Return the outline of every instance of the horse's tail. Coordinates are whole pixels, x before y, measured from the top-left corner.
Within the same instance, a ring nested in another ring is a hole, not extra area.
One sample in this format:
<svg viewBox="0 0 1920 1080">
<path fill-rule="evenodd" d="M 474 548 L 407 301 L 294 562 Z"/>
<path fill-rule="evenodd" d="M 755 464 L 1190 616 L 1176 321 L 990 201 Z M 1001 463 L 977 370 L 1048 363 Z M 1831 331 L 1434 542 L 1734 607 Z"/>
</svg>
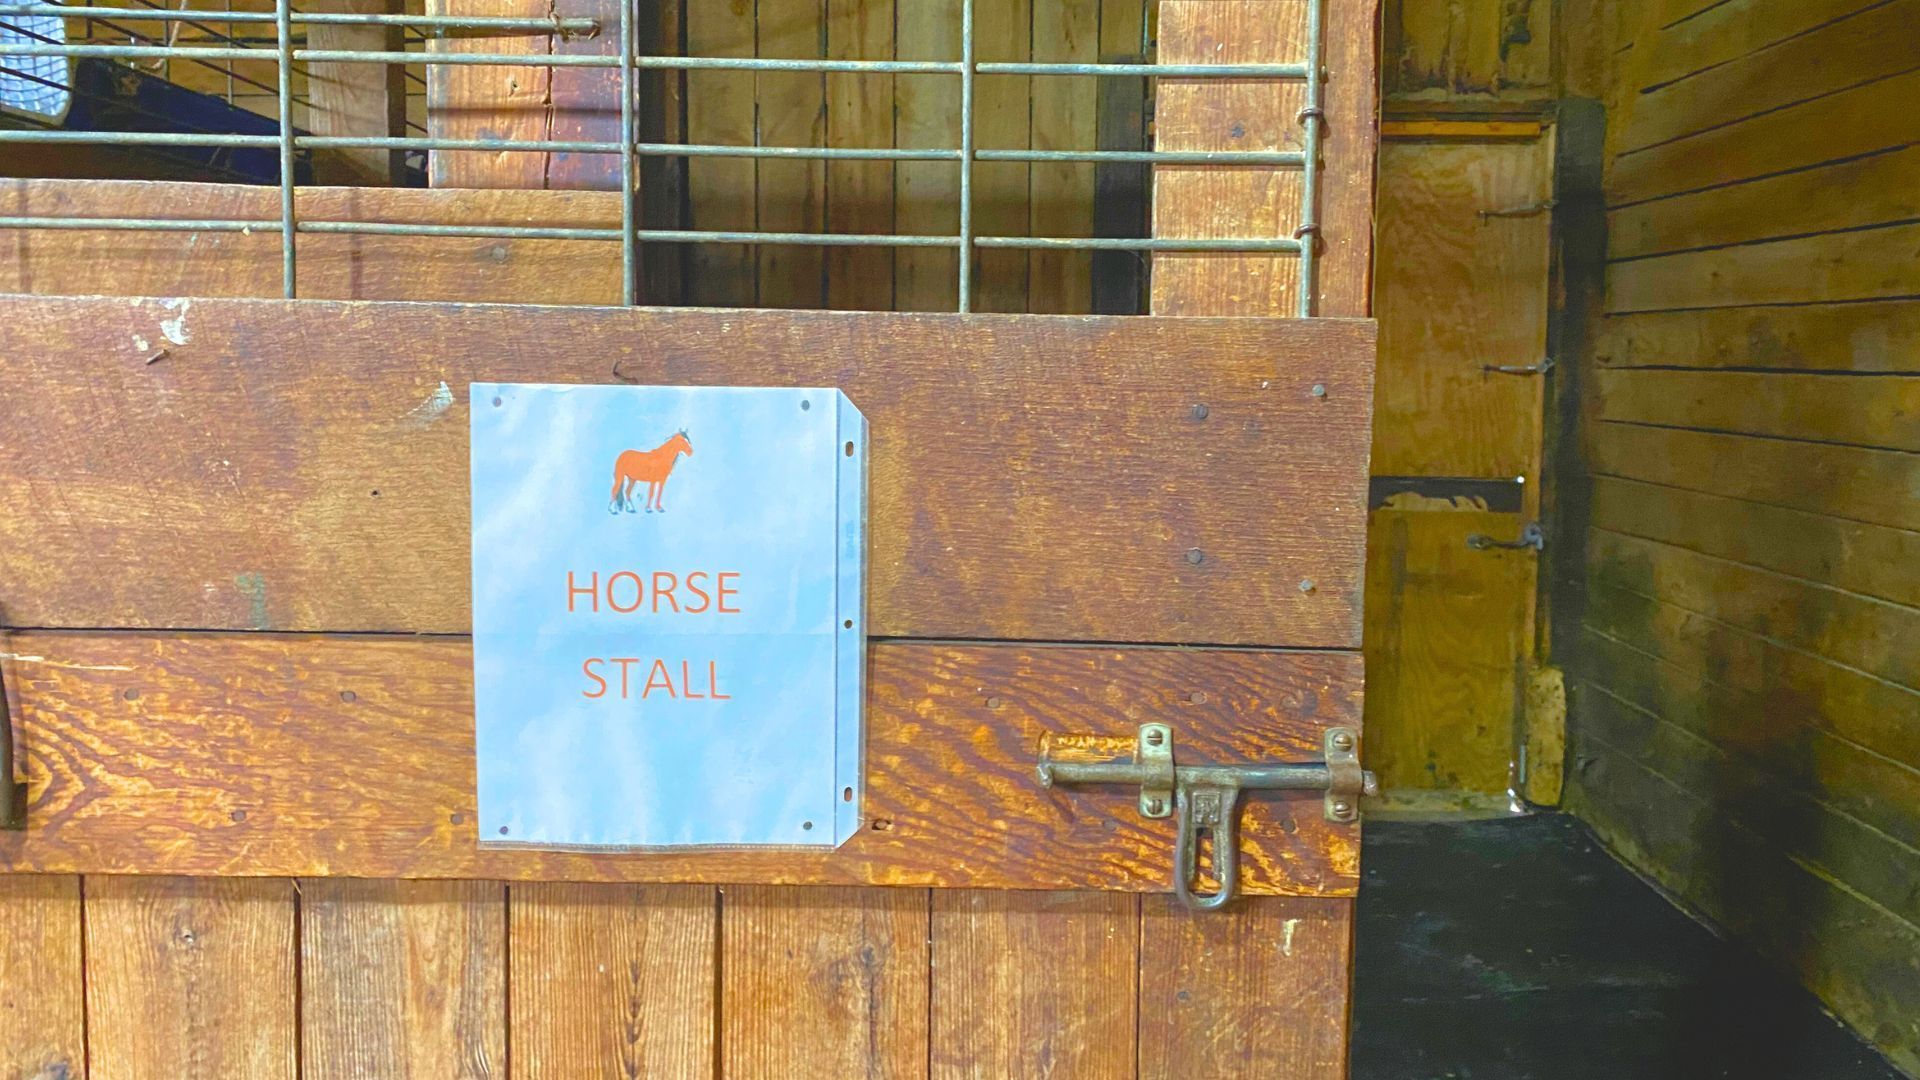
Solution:
<svg viewBox="0 0 1920 1080">
<path fill-rule="evenodd" d="M 618 503 L 620 499 L 623 480 L 623 471 L 617 458 L 613 470 L 612 488 L 610 495 L 610 503 Z"/>
</svg>

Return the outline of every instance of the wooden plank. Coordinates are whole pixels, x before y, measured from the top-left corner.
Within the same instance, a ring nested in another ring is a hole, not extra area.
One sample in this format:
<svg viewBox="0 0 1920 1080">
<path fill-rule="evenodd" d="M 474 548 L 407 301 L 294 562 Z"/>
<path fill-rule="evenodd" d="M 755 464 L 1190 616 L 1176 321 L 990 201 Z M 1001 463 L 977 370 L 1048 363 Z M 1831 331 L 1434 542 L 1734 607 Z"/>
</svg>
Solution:
<svg viewBox="0 0 1920 1080">
<path fill-rule="evenodd" d="M 895 76 L 830 73 L 826 76 L 827 144 L 838 147 L 892 148 L 895 144 Z M 826 224 L 833 232 L 890 233 L 895 231 L 895 164 L 887 161 L 835 161 L 826 164 Z M 893 310 L 896 249 L 835 247 L 825 250 L 826 307 L 839 310 Z M 834 59 L 892 60 L 895 55 L 896 0 L 827 0 L 827 54 Z"/>
<path fill-rule="evenodd" d="M 74 876 L 0 876 L 0 1075 L 36 1080 L 86 1076 L 83 951 L 80 879 Z"/>
<path fill-rule="evenodd" d="M 1166 165 L 1155 166 L 1153 234 L 1169 238 L 1290 238 L 1300 221 L 1301 173 L 1299 169 Z M 1303 144 L 1297 115 L 1305 100 L 1301 83 L 1273 80 L 1160 80 L 1155 107 L 1156 148 L 1163 150 L 1299 151 Z M 1306 53 L 1304 0 L 1161 0 L 1158 54 L 1162 63 L 1251 63 L 1300 62 Z M 1299 286 L 1295 255 L 1199 253 L 1158 253 L 1153 262 L 1152 313 L 1179 316 L 1222 312 L 1293 314 Z M 1351 173 L 1332 171 L 1328 172 L 1345 180 Z"/>
<path fill-rule="evenodd" d="M 1609 205 L 1615 206 L 1780 173 L 1912 143 L 1912 120 L 1901 111 L 1920 91 L 1920 71 L 1880 79 L 1856 88 L 1816 98 L 1667 143 L 1612 158 L 1605 184 Z"/>
<path fill-rule="evenodd" d="M 1593 385 L 1598 397 L 1598 415 L 1607 420 L 1709 430 L 1907 451 L 1920 451 L 1920 376 L 1892 375 L 1864 379 L 1850 373 L 1762 373 L 1648 370 L 1598 371 Z"/>
<path fill-rule="evenodd" d="M 549 75 L 547 137 L 557 141 L 621 142 L 620 73 L 617 68 L 555 67 Z M 551 18 L 591 18 L 603 29 L 592 36 L 556 36 L 547 39 L 548 51 L 560 55 L 618 56 L 620 4 L 612 0 L 549 0 L 541 14 Z M 621 168 L 619 155 L 555 152 L 534 157 L 545 157 L 542 187 L 553 189 L 621 190 Z M 637 95 L 642 82 L 636 73 L 634 83 Z M 644 30 L 635 22 L 636 36 Z"/>
<path fill-rule="evenodd" d="M 1537 365 L 1546 348 L 1550 215 L 1487 216 L 1491 212 L 1544 204 L 1552 195 L 1551 143 L 1504 143 L 1388 144 L 1380 155 L 1382 178 L 1377 241 L 1384 255 L 1375 291 L 1381 329 L 1372 468 L 1377 475 L 1538 477 L 1543 419 L 1542 379 L 1489 373 L 1486 365 Z"/>
<path fill-rule="evenodd" d="M 1920 659 L 1909 645 L 1920 638 L 1920 609 L 1899 606 L 1651 541 L 1595 530 L 1589 539 L 1589 573 L 1592 580 L 1663 600 L 1793 645 L 1910 688 L 1920 688 Z"/>
<path fill-rule="evenodd" d="M 464 640 L 369 637 L 37 632 L 12 635 L 4 678 L 22 704 L 15 716 L 27 774 L 35 779 L 28 832 L 0 835 L 0 868 L 36 872 L 108 872 L 662 882 L 824 883 L 998 888 L 1166 890 L 1170 879 L 1173 824 L 1123 814 L 1131 799 L 1124 790 L 1042 790 L 1032 775 L 1045 732 L 1132 737 L 1143 720 L 1172 717 L 1193 760 L 1301 759 L 1319 755 L 1326 726 L 1359 724 L 1359 658 L 1349 653 L 886 644 L 869 655 L 867 827 L 836 851 L 685 851 L 628 855 L 475 846 L 470 650 Z M 1249 893 L 1351 894 L 1355 885 L 1356 827 L 1330 825 L 1307 792 L 1252 800 L 1242 816 L 1244 887 Z"/>
<path fill-rule="evenodd" d="M 1849 88 L 1881 77 L 1916 70 L 1913 27 L 1920 18 L 1920 0 L 1892 0 L 1860 11 L 1730 61 L 1642 92 L 1613 142 L 1622 152 L 1669 142 L 1712 128 Z"/>
<path fill-rule="evenodd" d="M 1319 210 L 1321 258 L 1316 272 L 1314 314 L 1325 317 L 1365 317 L 1371 312 L 1376 159 L 1379 106 L 1379 0 L 1340 0 L 1327 6 L 1322 60 L 1327 74 L 1324 102 L 1327 113 L 1322 139 L 1323 178 Z M 1267 314 L 1289 314 L 1269 307 L 1249 310 Z"/>
<path fill-rule="evenodd" d="M 315 878 L 300 883 L 300 1075 L 307 1080 L 370 1077 L 453 1077 L 481 1079 L 505 1075 L 507 1017 L 505 887 L 495 882 L 423 882 Z"/>
<path fill-rule="evenodd" d="M 617 304 L 621 298 L 618 242 L 304 234 L 298 239 L 298 288 L 302 298 L 435 300 L 540 304 Z M 0 230 L 0 292 L 115 296 L 280 297 L 281 259 L 277 228 L 249 233 L 100 232 Z M 620 206 L 614 193 L 303 188 L 296 192 L 296 216 L 303 221 L 376 221 L 404 223 L 618 228 Z M 32 216 L 271 220 L 279 215 L 275 189 L 243 185 L 74 181 L 0 181 L 0 193 L 11 213 Z M 174 347 L 157 333 L 141 333 L 153 349 Z"/>
<path fill-rule="evenodd" d="M 1824 303 L 1906 297 L 1920 294 L 1920 270 L 1912 255 L 1920 241 L 1920 225 L 1898 225 L 1691 252 L 1612 264 L 1607 275 L 1607 311 L 1616 313 L 1765 304 Z"/>
<path fill-rule="evenodd" d="M 1138 900 L 1117 894 L 944 891 L 934 893 L 932 923 L 931 1075 L 938 1078 L 1026 1077 L 1135 1077 L 1136 977 L 1139 959 Z"/>
<path fill-rule="evenodd" d="M 1622 641 L 1588 631 L 1581 665 L 1587 682 L 1611 696 L 1611 703 L 1583 700 L 1593 730 L 1599 730 L 1595 714 L 1609 710 L 1617 730 L 1647 733 L 1652 718 L 1712 750 L 1702 755 L 1700 745 L 1663 754 L 1657 741 L 1669 735 L 1629 739 L 1600 736 L 1616 745 L 1639 747 L 1651 765 L 1665 758 L 1700 762 L 1707 767 L 1684 779 L 1704 791 L 1715 786 L 1699 774 L 1719 774 L 1726 793 L 1739 796 L 1734 808 L 1750 810 L 1747 825 L 1897 909 L 1920 894 L 1920 770 L 1895 763 L 1829 734 L 1797 708 L 1783 708 L 1764 696 L 1725 686 L 1704 673 L 1659 660 Z M 1868 854 L 1873 863 L 1891 863 L 1890 876 L 1860 866 L 1853 854 Z M 1833 821 L 1821 829 L 1805 829 L 1809 817 Z"/>
<path fill-rule="evenodd" d="M 1397 103 L 1415 101 L 1486 104 L 1514 99 L 1529 100 L 1552 95 L 1551 45 L 1554 36 L 1553 5 L 1525 0 L 1467 0 L 1446 4 L 1424 3 L 1419 0 L 1389 0 L 1385 16 L 1384 65 L 1389 99 Z"/>
<path fill-rule="evenodd" d="M 1050 77 L 1031 80 L 1031 147 L 1042 150 L 1085 150 L 1097 145 L 1098 80 L 1090 77 Z M 1030 167 L 1030 234 L 1037 236 L 1094 236 L 1095 166 L 1082 163 L 1037 163 Z M 1102 0 L 1060 0 L 1032 7 L 1033 58 L 1042 62 L 1094 63 L 1100 61 Z M 1027 310 L 1038 313 L 1086 314 L 1093 308 L 1092 257 L 1088 252 L 1038 251 L 1030 255 Z"/>
<path fill-rule="evenodd" d="M 1345 1002 L 1351 977 L 1351 903 L 1278 898 L 1241 904 L 1220 912 L 1191 912 L 1167 898 L 1142 899 L 1139 1075 L 1147 1077 L 1342 1077 L 1346 1075 L 1347 1021 Z"/>
<path fill-rule="evenodd" d="M 977 78 L 974 93 L 975 148 L 1024 149 L 1031 147 L 1035 81 L 1026 76 L 994 76 Z M 975 235 L 1021 236 L 1030 234 L 1031 166 L 1025 163 L 976 163 L 973 167 L 973 222 Z M 1025 62 L 1032 58 L 1034 0 L 974 0 L 975 58 L 980 62 Z M 980 249 L 973 255 L 973 311 L 1028 312 L 1029 254 L 1026 250 Z M 1068 0 L 1043 0 L 1050 5 Z"/>
<path fill-rule="evenodd" d="M 1849 304 L 1724 309 L 1605 317 L 1596 329 L 1594 348 L 1598 364 L 1612 366 L 1738 367 L 1795 370 L 1899 371 L 1920 374 L 1920 304 L 1900 300 Z"/>
<path fill-rule="evenodd" d="M 898 145 L 904 148 L 956 149 L 960 146 L 958 80 L 950 75 L 902 75 L 896 79 L 895 130 Z M 958 165 L 942 162 L 905 162 L 896 167 L 895 208 L 896 226 L 903 234 L 956 235 L 958 228 Z M 960 56 L 961 0 L 916 0 L 896 8 L 896 54 L 898 59 L 951 62 Z M 895 307 L 903 311 L 953 311 L 957 309 L 957 253 L 937 248 L 904 248 L 896 253 Z"/>
<path fill-rule="evenodd" d="M 720 935 L 722 990 L 720 1076 L 924 1076 L 928 1058 L 928 905 L 925 891 L 872 889 L 789 889 L 748 887 L 723 889 Z"/>
<path fill-rule="evenodd" d="M 1920 217 L 1920 147 L 1919 143 L 1835 164 L 1633 205 L 1608 215 L 1609 257 L 1619 259 L 1907 221 Z"/>
<path fill-rule="evenodd" d="M 395 65 L 314 62 L 306 64 L 309 110 L 305 128 L 315 135 L 405 137 L 405 68 Z M 315 154 L 315 180 L 320 183 L 384 186 L 399 185 L 404 175 L 404 152 L 375 149 L 348 149 Z M 397 27 L 310 24 L 304 27 L 307 47 L 316 50 L 400 51 L 404 46 L 402 31 Z M 391 0 L 322 0 L 305 10 L 318 13 L 389 14 L 400 10 Z"/>
<path fill-rule="evenodd" d="M 0 574 L 9 582 L 6 618 L 16 625 L 463 631 L 470 627 L 464 390 L 471 380 L 838 385 L 864 410 L 872 427 L 869 616 L 873 635 L 1348 646 L 1356 643 L 1371 326 L 1360 322 L 1045 320 L 805 313 L 739 319 L 720 312 L 563 308 L 532 318 L 520 307 L 194 301 L 188 306 L 118 300 L 31 299 L 13 303 L 8 332 L 34 347 L 0 349 L 0 370 L 16 391 L 0 402 L 9 429 L 35 433 L 0 450 Z M 143 447 L 137 471 L 101 466 L 102 432 Z M 159 339 L 172 319 L 190 343 L 154 364 L 133 337 Z M 100 559 L 164 569 L 100 580 Z M 1063 381 L 1042 355 L 1073 356 L 1077 377 Z M 1154 492 L 1155 514 L 1116 492 Z M 392 348 L 395 341 L 434 342 L 427 354 Z M 90 357 L 86 380 L 74 377 L 76 357 Z"/>
<path fill-rule="evenodd" d="M 1854 744 L 1907 766 L 1920 767 L 1920 693 L 1825 659 L 1807 651 L 1757 635 L 1732 624 L 1598 582 L 1590 591 L 1585 622 L 1594 630 L 1636 646 L 1687 670 L 1711 672 L 1717 682 L 1765 697 L 1776 712 L 1790 711 Z"/>
<path fill-rule="evenodd" d="M 640 139 L 649 143 L 687 143 L 687 72 L 657 71 L 636 74 L 639 86 L 636 119 Z M 638 162 L 639 189 L 639 221 L 648 229 L 683 229 L 687 227 L 688 159 L 646 156 Z M 643 245 L 640 252 L 645 303 L 679 306 L 688 302 L 685 286 L 688 254 L 686 245 L 652 243 Z M 637 0 L 636 49 L 643 55 L 671 55 L 684 49 L 687 12 L 680 0 Z"/>
<path fill-rule="evenodd" d="M 1494 794 L 1508 790 L 1516 748 L 1517 685 L 1530 656 L 1530 603 L 1538 559 L 1533 551 L 1472 550 L 1465 539 L 1476 532 L 1504 539 L 1519 535 L 1521 515 L 1463 508 L 1389 507 L 1373 511 L 1369 545 L 1367 625 L 1364 640 L 1369 685 L 1365 709 L 1372 738 L 1368 760 L 1388 794 L 1425 790 Z"/>
<path fill-rule="evenodd" d="M 559 69 L 533 66 L 438 64 L 427 66 L 428 132 L 433 138 L 529 141 L 548 137 L 552 72 Z M 428 156 L 429 185 L 438 188 L 545 188 L 547 154 L 520 151 L 435 151 Z M 522 55 L 547 54 L 553 49 L 549 35 L 518 36 L 428 38 L 426 48 L 434 52 Z M 548 17 L 547 5 L 537 0 L 426 0 L 427 15 Z"/>
<path fill-rule="evenodd" d="M 1590 521 L 1611 531 L 1670 544 L 1908 606 L 1920 607 L 1920 532 L 1874 525 L 1707 493 L 1610 477 L 1595 477 L 1591 500 Z"/>
<path fill-rule="evenodd" d="M 104 878 L 87 880 L 85 909 L 88 1072 L 99 1077 L 245 1076 L 258 1078 L 293 1077 L 297 1074 L 295 897 L 292 882 L 282 879 Z"/>
<path fill-rule="evenodd" d="M 1894 1055 L 1904 1069 L 1920 1069 L 1920 1006 L 1920 929 L 1842 885 L 1809 870 L 1729 820 L 1709 793 L 1691 792 L 1642 767 L 1621 750 L 1592 739 L 1587 750 L 1592 764 L 1576 773 L 1575 809 L 1626 860 L 1650 873 L 1662 885 L 1796 974 L 1842 1018 Z"/>
<path fill-rule="evenodd" d="M 1095 166 L 1092 211 L 1094 236 L 1127 238 L 1147 236 L 1151 201 L 1151 167 L 1142 163 L 1108 163 Z M 1103 150 L 1144 150 L 1152 148 L 1147 119 L 1149 84 L 1145 79 L 1107 78 L 1098 80 L 1095 125 L 1096 147 Z M 1133 251 L 1094 252 L 1091 258 L 1092 311 L 1103 314 L 1137 314 L 1145 308 L 1148 259 Z M 1146 0 L 1102 0 L 1099 13 L 1099 56 L 1105 63 L 1140 63 L 1145 61 Z"/>
<path fill-rule="evenodd" d="M 1911 490 L 1920 468 L 1911 455 L 1897 452 L 1611 423 L 1605 423 L 1593 431 L 1591 460 L 1593 472 L 1686 488 L 1906 530 L 1920 530 L 1920 508 L 1913 500 L 1893 497 L 1890 493 Z"/>
<path fill-rule="evenodd" d="M 713 1077 L 717 993 L 715 892 L 710 885 L 608 885 L 556 883 L 511 886 L 510 922 L 512 1007 L 510 1040 L 513 1076 L 532 1078 L 599 1076 Z"/>
<path fill-rule="evenodd" d="M 1656 28 L 1637 41 L 1622 77 L 1631 91 L 1640 92 L 1674 83 L 1691 75 L 1713 69 L 1881 3 L 1886 0 L 1731 0 L 1706 7 L 1690 17 Z"/>
<path fill-rule="evenodd" d="M 689 71 L 687 75 L 686 139 L 695 144 L 754 145 L 757 141 L 755 73 L 743 71 Z M 757 228 L 756 162 L 746 158 L 698 157 L 687 162 L 689 227 L 704 230 L 749 231 Z M 757 297 L 758 255 L 749 246 L 702 243 L 687 246 L 686 303 L 704 306 L 753 306 Z M 686 51 L 691 55 L 751 57 L 756 55 L 754 7 L 751 3 L 686 3 Z"/>
<path fill-rule="evenodd" d="M 755 72 L 755 123 L 759 144 L 774 146 L 817 146 L 825 144 L 827 110 L 824 76 L 818 72 Z M 765 159 L 756 161 L 757 227 L 767 231 L 813 233 L 823 231 L 827 209 L 825 162 Z M 824 249 L 808 245 L 763 245 L 758 248 L 758 305 L 775 308 L 818 308 L 824 306 Z M 775 58 L 819 58 L 826 37 L 823 0 L 757 0 L 754 5 L 759 56 Z"/>
<path fill-rule="evenodd" d="M 1485 120 L 1438 117 L 1414 119 L 1385 119 L 1380 124 L 1379 136 L 1384 140 L 1446 140 L 1459 139 L 1480 142 L 1509 139 L 1537 140 L 1546 129 L 1544 124 L 1537 120 Z"/>
</svg>

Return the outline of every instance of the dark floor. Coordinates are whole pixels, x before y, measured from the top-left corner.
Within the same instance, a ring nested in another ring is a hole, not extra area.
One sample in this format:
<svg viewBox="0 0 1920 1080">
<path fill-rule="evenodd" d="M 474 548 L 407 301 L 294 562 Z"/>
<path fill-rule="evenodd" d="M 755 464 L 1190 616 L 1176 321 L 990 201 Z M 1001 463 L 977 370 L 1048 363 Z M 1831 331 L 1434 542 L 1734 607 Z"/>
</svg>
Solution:
<svg viewBox="0 0 1920 1080">
<path fill-rule="evenodd" d="M 1559 814 L 1461 823 L 1372 822 L 1366 827 L 1358 924 L 1352 1077 L 1357 1080 L 1651 1080 L 1735 1077 L 1744 1080 L 1899 1080 L 1900 1073 L 1824 1012 L 1812 996 L 1687 916 L 1610 857 L 1579 822 Z"/>
</svg>

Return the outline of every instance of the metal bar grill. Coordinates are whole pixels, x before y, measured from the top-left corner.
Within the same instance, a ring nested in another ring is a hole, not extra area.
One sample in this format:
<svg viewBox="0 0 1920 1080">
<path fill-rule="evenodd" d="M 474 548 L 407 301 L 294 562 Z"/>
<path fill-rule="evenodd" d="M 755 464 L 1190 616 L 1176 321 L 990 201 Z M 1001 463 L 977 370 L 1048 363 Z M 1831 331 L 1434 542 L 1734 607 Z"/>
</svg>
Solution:
<svg viewBox="0 0 1920 1080">
<path fill-rule="evenodd" d="M 960 54 L 954 61 L 917 61 L 636 55 L 633 2 L 621 5 L 614 55 L 328 50 L 295 47 L 295 25 L 371 25 L 409 28 L 433 38 L 527 35 L 594 36 L 606 29 L 594 20 L 297 12 L 289 0 L 276 0 L 273 13 L 26 3 L 0 4 L 0 27 L 10 15 L 274 25 L 274 47 L 0 43 L 0 57 L 49 57 L 269 62 L 276 66 L 279 134 L 71 131 L 37 128 L 0 130 L 0 142 L 163 147 L 276 148 L 279 156 L 280 215 L 276 220 L 0 217 L 0 229 L 280 232 L 285 296 L 297 296 L 297 238 L 300 233 L 619 241 L 625 304 L 635 304 L 639 292 L 638 247 L 645 242 L 942 248 L 956 249 L 958 309 L 972 309 L 974 254 L 983 249 L 1294 254 L 1298 262 L 1298 315 L 1313 314 L 1319 225 L 1317 211 L 1323 114 L 1324 0 L 1308 3 L 1306 55 L 1300 63 L 1222 64 L 979 62 L 975 59 L 974 3 L 962 4 Z M 299 62 L 616 68 L 621 96 L 621 141 L 523 140 L 301 135 L 293 127 L 291 76 Z M 1218 239 L 996 236 L 975 234 L 973 204 L 975 162 L 1059 162 L 1300 168 L 1304 172 L 1297 230 L 1291 238 L 1254 237 Z M 621 198 L 619 228 L 459 225 L 297 220 L 294 158 L 298 150 L 349 148 L 434 151 L 554 152 L 619 155 Z M 960 79 L 959 147 L 920 149 L 649 143 L 637 139 L 636 72 L 709 70 L 952 75 Z M 1302 151 L 1039 150 L 983 149 L 975 147 L 975 84 L 983 76 L 1293 80 L 1305 82 Z M 733 157 L 766 159 L 952 162 L 959 170 L 958 228 L 953 235 L 807 233 L 636 227 L 637 159 L 643 157 Z"/>
</svg>

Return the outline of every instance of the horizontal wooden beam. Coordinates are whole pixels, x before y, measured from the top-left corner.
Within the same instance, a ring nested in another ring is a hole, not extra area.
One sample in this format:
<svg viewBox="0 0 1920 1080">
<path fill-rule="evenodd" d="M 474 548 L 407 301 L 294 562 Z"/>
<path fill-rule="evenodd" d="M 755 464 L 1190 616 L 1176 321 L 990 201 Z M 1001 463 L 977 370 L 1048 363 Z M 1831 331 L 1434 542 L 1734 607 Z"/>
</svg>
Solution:
<svg viewBox="0 0 1920 1080">
<path fill-rule="evenodd" d="M 1355 653 L 882 644 L 871 649 L 865 827 L 837 851 L 721 850 L 610 854 L 477 846 L 470 645 L 459 638 L 27 632 L 5 638 L 3 668 L 30 793 L 26 832 L 0 833 L 0 871 L 876 885 L 1165 891 L 1170 883 L 1173 823 L 1139 816 L 1137 788 L 1041 788 L 1034 771 L 1043 732 L 1130 737 L 1148 719 L 1172 725 L 1178 758 L 1193 763 L 1318 758 L 1325 727 L 1360 725 L 1361 660 Z M 1243 889 L 1252 894 L 1348 895 L 1357 887 L 1358 827 L 1328 823 L 1316 794 L 1249 794 L 1242 817 Z"/>
<path fill-rule="evenodd" d="M 464 633 L 470 629 L 467 388 L 470 381 L 839 386 L 865 413 L 871 426 L 869 625 L 873 636 L 1357 647 L 1373 326 L 1337 320 L 1023 318 L 574 308 L 256 301 L 32 298 L 13 301 L 0 335 L 0 429 L 0 625 L 85 628 L 173 628 Z"/>
</svg>

